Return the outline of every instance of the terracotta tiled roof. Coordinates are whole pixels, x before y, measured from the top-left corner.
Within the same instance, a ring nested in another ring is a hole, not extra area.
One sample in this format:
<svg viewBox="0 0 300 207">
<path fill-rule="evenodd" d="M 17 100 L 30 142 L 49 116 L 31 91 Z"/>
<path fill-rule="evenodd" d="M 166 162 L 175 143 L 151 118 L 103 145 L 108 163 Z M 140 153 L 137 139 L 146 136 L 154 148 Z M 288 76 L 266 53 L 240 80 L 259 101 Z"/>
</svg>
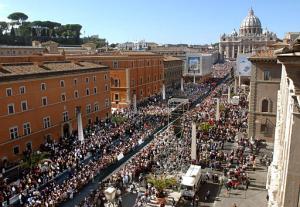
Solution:
<svg viewBox="0 0 300 207">
<path fill-rule="evenodd" d="M 264 50 L 256 52 L 253 56 L 250 57 L 252 58 L 276 58 L 276 55 L 274 54 L 274 50 Z"/>
<path fill-rule="evenodd" d="M 181 60 L 181 59 L 176 57 L 170 56 L 164 56 L 164 60 L 162 61 L 172 61 Z"/>
<path fill-rule="evenodd" d="M 106 66 L 101 65 L 88 62 L 73 62 L 61 61 L 61 62 L 29 63 L 18 63 L 4 64 L 0 65 L 0 77 L 7 76 L 21 75 L 36 74 L 50 73 L 62 71 L 84 70 L 89 69 L 106 68 Z"/>
</svg>

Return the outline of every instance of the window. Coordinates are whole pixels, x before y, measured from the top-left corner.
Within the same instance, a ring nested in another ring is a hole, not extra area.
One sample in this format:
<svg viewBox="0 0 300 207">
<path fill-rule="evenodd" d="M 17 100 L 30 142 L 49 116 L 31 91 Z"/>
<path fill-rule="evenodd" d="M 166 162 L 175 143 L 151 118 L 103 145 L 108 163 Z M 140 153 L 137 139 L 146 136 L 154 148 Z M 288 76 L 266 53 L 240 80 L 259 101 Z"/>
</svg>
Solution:
<svg viewBox="0 0 300 207">
<path fill-rule="evenodd" d="M 22 101 L 21 104 L 21 110 L 23 111 L 27 111 L 28 110 L 27 101 L 25 100 L 26 101 Z"/>
<path fill-rule="evenodd" d="M 42 106 L 47 106 L 47 97 L 42 97 Z"/>
<path fill-rule="evenodd" d="M 88 104 L 86 107 L 86 112 L 87 114 L 91 113 L 91 104 Z"/>
<path fill-rule="evenodd" d="M 65 122 L 69 120 L 68 113 L 66 110 L 64 113 L 63 111 L 63 122 Z"/>
<path fill-rule="evenodd" d="M 261 109 L 262 112 L 268 112 L 269 110 L 268 111 L 269 105 L 269 101 L 267 99 L 263 99 L 265 100 L 262 100 L 262 104 Z"/>
<path fill-rule="evenodd" d="M 8 104 L 8 114 L 14 114 L 15 112 L 14 108 L 14 104 Z"/>
<path fill-rule="evenodd" d="M 107 80 L 107 74 L 104 75 L 104 80 Z"/>
<path fill-rule="evenodd" d="M 86 77 L 86 83 L 89 83 L 89 79 L 90 78 Z"/>
<path fill-rule="evenodd" d="M 75 116 L 77 119 L 78 112 L 77 107 L 75 107 Z"/>
<path fill-rule="evenodd" d="M 13 149 L 14 154 L 17 155 L 19 154 L 20 150 L 19 151 L 19 146 L 15 146 Z"/>
<path fill-rule="evenodd" d="M 64 80 L 60 80 L 60 85 L 61 87 L 65 87 L 65 83 Z"/>
<path fill-rule="evenodd" d="M 93 76 L 93 81 L 96 82 L 96 76 Z"/>
<path fill-rule="evenodd" d="M 94 94 L 97 94 L 97 87 L 94 87 Z"/>
<path fill-rule="evenodd" d="M 114 99 L 115 101 L 119 101 L 119 94 L 117 93 L 115 94 L 114 95 Z"/>
<path fill-rule="evenodd" d="M 18 138 L 18 127 L 13 127 L 9 129 L 10 133 L 10 137 L 11 139 L 15 139 Z"/>
<path fill-rule="evenodd" d="M 19 89 L 20 94 L 25 94 L 26 90 L 25 86 L 21 86 Z"/>
<path fill-rule="evenodd" d="M 132 80 L 131 82 L 131 86 L 134 86 L 135 84 L 135 80 Z"/>
<path fill-rule="evenodd" d="M 79 94 L 77 90 L 76 91 L 75 89 L 74 94 L 75 99 L 79 98 Z"/>
<path fill-rule="evenodd" d="M 30 123 L 28 122 L 26 123 L 24 123 L 23 126 L 23 132 L 24 136 L 27 135 L 31 134 L 31 132 Z"/>
<path fill-rule="evenodd" d="M 108 91 L 108 86 L 109 85 L 105 84 L 105 91 Z"/>
<path fill-rule="evenodd" d="M 99 105 L 100 104 L 96 103 L 94 105 L 94 110 L 95 112 L 99 111 Z"/>
<path fill-rule="evenodd" d="M 64 102 L 66 101 L 66 96 L 64 92 L 62 95 L 61 93 L 61 101 Z"/>
<path fill-rule="evenodd" d="M 76 77 L 73 81 L 73 82 L 76 87 L 77 83 L 77 79 Z"/>
<path fill-rule="evenodd" d="M 26 147 L 28 150 L 32 150 L 32 142 L 28 142 L 26 145 Z"/>
<path fill-rule="evenodd" d="M 43 119 L 43 124 L 44 128 L 49 128 L 51 125 L 50 117 L 49 116 L 44 118 Z"/>
<path fill-rule="evenodd" d="M 113 61 L 113 68 L 118 68 L 119 66 L 118 65 L 118 61 Z"/>
<path fill-rule="evenodd" d="M 261 124 L 261 129 L 259 130 L 263 133 L 266 133 L 267 131 L 267 125 L 265 124 Z"/>
<path fill-rule="evenodd" d="M 107 99 L 105 99 L 105 106 L 106 108 L 109 107 L 109 100 Z"/>
<path fill-rule="evenodd" d="M 86 90 L 86 95 L 89 96 L 90 95 L 90 91 L 88 87 Z"/>
<path fill-rule="evenodd" d="M 12 96 L 13 92 L 12 93 L 12 88 L 7 88 L 6 91 L 6 95 L 8 96 Z"/>
<path fill-rule="evenodd" d="M 264 80 L 270 80 L 270 71 L 266 70 L 264 72 Z"/>
<path fill-rule="evenodd" d="M 120 80 L 118 79 L 114 79 L 114 87 L 120 87 Z"/>
<path fill-rule="evenodd" d="M 46 83 L 41 83 L 41 90 L 44 91 L 46 90 Z"/>
</svg>

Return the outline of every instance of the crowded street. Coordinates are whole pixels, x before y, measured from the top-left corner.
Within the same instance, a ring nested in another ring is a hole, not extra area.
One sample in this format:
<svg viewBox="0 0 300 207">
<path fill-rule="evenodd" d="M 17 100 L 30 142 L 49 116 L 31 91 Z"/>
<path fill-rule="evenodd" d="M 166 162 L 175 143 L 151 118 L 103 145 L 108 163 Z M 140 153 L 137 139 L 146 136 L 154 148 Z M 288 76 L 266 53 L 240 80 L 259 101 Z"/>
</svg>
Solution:
<svg viewBox="0 0 300 207">
<path fill-rule="evenodd" d="M 29 171 L 25 171 L 19 180 L 9 183 L 2 176 L 2 196 L 9 202 L 11 198 L 17 197 L 19 204 L 25 206 L 64 206 L 77 205 L 85 207 L 94 206 L 105 206 L 107 202 L 103 191 L 110 186 L 117 188 L 117 196 L 116 201 L 121 205 L 122 201 L 132 203 L 137 207 L 155 204 L 156 188 L 146 181 L 149 175 L 174 177 L 178 183 L 170 189 L 171 193 L 179 190 L 181 178 L 191 164 L 201 165 L 202 170 L 201 185 L 192 201 L 186 201 L 184 197 L 173 198 L 162 205 L 183 205 L 187 202 L 208 202 L 212 199 L 210 190 L 205 187 L 208 183 L 218 184 L 216 192 L 219 192 L 223 184 L 229 192 L 242 186 L 249 186 L 250 181 L 248 170 L 255 170 L 257 163 L 257 155 L 261 146 L 260 140 L 250 139 L 246 136 L 247 122 L 247 95 L 240 88 L 236 89 L 239 96 L 239 104 L 232 104 L 227 97 L 228 87 L 233 90 L 231 81 L 228 77 L 233 63 L 215 65 L 213 78 L 199 84 L 189 83 L 184 84 L 184 91 L 177 89 L 167 91 L 167 97 L 181 96 L 189 99 L 192 108 L 179 117 L 180 131 L 175 134 L 175 126 L 173 122 L 167 125 L 170 120 L 168 116 L 169 110 L 166 101 L 159 95 L 150 98 L 138 104 L 136 113 L 130 108 L 115 110 L 112 119 L 92 124 L 84 132 L 85 137 L 84 142 L 79 141 L 77 135 L 62 138 L 60 142 L 54 142 L 50 140 L 42 146 L 40 153 L 46 153 L 50 156 Z M 193 121 L 197 124 L 196 142 L 197 160 L 191 160 L 191 127 Z M 216 98 L 221 102 L 220 116 L 216 118 Z M 133 195 L 128 197 L 128 192 Z"/>
</svg>

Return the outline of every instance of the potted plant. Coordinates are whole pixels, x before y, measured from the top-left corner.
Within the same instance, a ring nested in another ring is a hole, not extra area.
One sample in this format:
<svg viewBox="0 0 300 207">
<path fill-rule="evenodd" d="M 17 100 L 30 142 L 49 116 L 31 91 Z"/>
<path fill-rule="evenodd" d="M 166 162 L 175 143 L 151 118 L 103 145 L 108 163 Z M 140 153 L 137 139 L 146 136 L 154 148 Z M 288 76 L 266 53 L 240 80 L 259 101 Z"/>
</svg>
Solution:
<svg viewBox="0 0 300 207">
<path fill-rule="evenodd" d="M 175 178 L 171 177 L 172 178 L 168 178 L 165 176 L 151 176 L 146 180 L 151 184 L 152 184 L 157 191 L 156 197 L 159 204 L 164 203 L 165 203 L 165 199 L 166 195 L 165 193 L 165 189 L 169 188 L 175 185 L 176 185 L 177 182 Z"/>
</svg>

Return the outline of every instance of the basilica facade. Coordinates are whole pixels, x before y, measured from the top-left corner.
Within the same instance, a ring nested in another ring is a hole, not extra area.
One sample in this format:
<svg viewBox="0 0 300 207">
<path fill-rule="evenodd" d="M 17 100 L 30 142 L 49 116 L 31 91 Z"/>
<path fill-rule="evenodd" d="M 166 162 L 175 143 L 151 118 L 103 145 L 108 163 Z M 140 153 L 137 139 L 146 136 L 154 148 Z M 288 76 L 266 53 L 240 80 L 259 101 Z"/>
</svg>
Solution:
<svg viewBox="0 0 300 207">
<path fill-rule="evenodd" d="M 238 54 L 244 54 L 251 53 L 258 50 L 262 50 L 266 48 L 266 47 L 275 43 L 277 39 L 276 33 L 271 32 L 266 29 L 262 30 L 260 19 L 254 15 L 253 9 L 251 8 L 247 16 L 245 17 L 240 26 L 239 33 L 235 30 L 230 34 L 225 34 L 221 35 L 219 45 L 219 52 L 221 57 L 229 59 L 235 59 Z"/>
</svg>

